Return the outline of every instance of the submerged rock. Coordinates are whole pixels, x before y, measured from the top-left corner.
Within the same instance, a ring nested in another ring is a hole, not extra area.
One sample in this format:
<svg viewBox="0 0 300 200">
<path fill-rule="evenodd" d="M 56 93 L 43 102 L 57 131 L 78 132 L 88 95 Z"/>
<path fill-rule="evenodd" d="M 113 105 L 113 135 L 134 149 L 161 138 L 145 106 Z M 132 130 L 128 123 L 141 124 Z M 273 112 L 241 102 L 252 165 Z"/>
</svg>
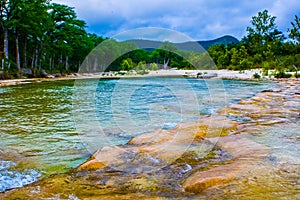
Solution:
<svg viewBox="0 0 300 200">
<path fill-rule="evenodd" d="M 122 171 L 126 171 L 134 169 L 137 172 L 147 170 L 154 170 L 171 164 L 185 153 L 187 152 L 191 144 L 197 144 L 197 148 L 201 150 L 205 142 L 204 138 L 211 138 L 223 136 L 227 136 L 237 130 L 239 123 L 230 120 L 223 116 L 214 116 L 210 117 L 206 117 L 199 120 L 180 124 L 173 128 L 168 130 L 157 130 L 153 132 L 140 135 L 130 140 L 126 146 L 110 147 L 105 147 L 96 151 L 88 161 L 78 167 L 78 170 L 96 170 L 108 166 L 116 168 Z"/>
<path fill-rule="evenodd" d="M 278 195 L 271 192 L 281 187 L 273 184 L 278 179 L 270 155 L 270 148 L 255 141 L 255 135 L 262 134 L 267 127 L 279 124 L 299 122 L 299 110 L 297 106 L 299 102 L 299 96 L 294 93 L 300 89 L 299 83 L 285 87 L 287 83 L 281 83 L 281 89 L 275 92 L 270 90 L 262 92 L 248 99 L 221 109 L 217 114 L 204 117 L 198 120 L 182 123 L 168 130 L 157 130 L 134 137 L 125 145 L 108 147 L 104 147 L 96 151 L 87 161 L 71 172 L 51 176 L 26 187 L 13 190 L 0 194 L 0 199 L 144 199 L 168 199 L 172 198 L 185 199 L 204 199 L 212 196 L 218 199 L 234 197 L 242 198 L 246 197 L 261 198 L 256 192 L 268 191 L 270 198 Z M 289 185 L 283 179 L 282 185 Z"/>
<path fill-rule="evenodd" d="M 223 185 L 235 179 L 243 174 L 244 172 L 258 164 L 263 159 L 267 157 L 269 152 L 269 149 L 263 145 L 257 143 L 247 138 L 247 135 L 236 135 L 232 136 L 228 136 L 220 139 L 217 144 L 220 148 L 227 152 L 234 157 L 233 161 L 223 165 L 203 171 L 194 174 L 186 179 L 183 185 L 184 191 L 195 193 L 200 193 L 210 187 L 215 186 L 222 184 Z"/>
</svg>

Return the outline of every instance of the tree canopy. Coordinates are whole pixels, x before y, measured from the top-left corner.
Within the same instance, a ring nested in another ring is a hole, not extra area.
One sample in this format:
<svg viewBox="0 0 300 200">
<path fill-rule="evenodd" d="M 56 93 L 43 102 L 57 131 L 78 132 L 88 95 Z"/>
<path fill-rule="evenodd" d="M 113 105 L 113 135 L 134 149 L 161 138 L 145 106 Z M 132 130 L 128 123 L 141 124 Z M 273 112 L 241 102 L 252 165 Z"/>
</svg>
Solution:
<svg viewBox="0 0 300 200">
<path fill-rule="evenodd" d="M 5 72 L 4 78 L 17 77 L 21 76 L 25 70 L 28 76 L 42 76 L 41 71 L 56 72 L 64 72 L 77 71 L 85 56 L 104 39 L 96 35 L 87 33 L 85 29 L 87 24 L 83 21 L 78 19 L 76 14 L 74 8 L 64 5 L 53 3 L 46 0 L 1 0 L 0 5 L 0 12 L 1 28 L 2 28 L 0 45 L 2 50 L 0 55 L 2 59 L 0 71 Z"/>
<path fill-rule="evenodd" d="M 91 34 L 86 31 L 86 23 L 82 20 L 78 19 L 73 7 L 54 3 L 48 0 L 0 0 L 0 21 L 2 30 L 0 34 L 0 78 L 35 77 L 44 76 L 48 73 L 61 73 L 77 72 L 82 64 L 88 72 L 107 71 L 111 70 L 115 71 L 124 70 L 128 71 L 135 69 L 141 73 L 146 73 L 147 69 L 157 70 L 170 68 L 187 69 L 211 69 L 214 64 L 221 69 L 226 69 L 244 70 L 254 68 L 275 69 L 280 73 L 300 68 L 300 17 L 296 15 L 287 32 L 289 37 L 285 37 L 283 32 L 276 26 L 276 16 L 271 15 L 265 10 L 252 17 L 250 25 L 246 29 L 247 33 L 238 44 L 221 44 L 210 46 L 206 52 L 196 52 L 180 50 L 177 46 L 169 42 L 164 42 L 161 47 L 154 50 L 140 49 L 133 43 L 127 42 L 120 42 L 102 37 L 95 34 Z M 95 48 L 99 43 L 103 43 L 102 48 Z"/>
<path fill-rule="evenodd" d="M 300 28 L 299 17 L 295 15 L 295 21 L 291 23 L 292 28 L 288 30 L 289 39 L 285 37 L 282 31 L 278 30 L 276 23 L 276 17 L 269 15 L 268 10 L 263 10 L 265 11 L 259 12 L 257 16 L 253 16 L 251 22 L 251 26 L 246 28 L 247 34 L 238 44 L 226 46 L 218 45 L 210 47 L 208 51 L 219 68 L 225 68 L 229 69 L 242 70 L 256 68 L 263 68 L 263 71 L 267 71 L 274 68 L 275 72 L 284 76 L 284 71 L 294 71 L 300 68 L 300 42 L 299 44 Z"/>
</svg>

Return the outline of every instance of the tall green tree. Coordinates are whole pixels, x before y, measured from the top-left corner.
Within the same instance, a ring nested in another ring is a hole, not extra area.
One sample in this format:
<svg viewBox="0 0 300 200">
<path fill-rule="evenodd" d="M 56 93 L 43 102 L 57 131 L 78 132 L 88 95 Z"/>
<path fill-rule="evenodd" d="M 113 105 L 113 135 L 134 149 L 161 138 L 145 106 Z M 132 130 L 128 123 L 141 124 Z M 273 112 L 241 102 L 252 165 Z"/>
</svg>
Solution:
<svg viewBox="0 0 300 200">
<path fill-rule="evenodd" d="M 284 36 L 282 32 L 278 30 L 276 23 L 275 24 L 276 17 L 268 14 L 268 10 L 263 10 L 265 11 L 260 12 L 259 11 L 257 16 L 253 16 L 251 22 L 252 27 L 247 27 L 247 36 L 242 39 L 242 43 L 244 43 L 246 47 L 247 45 L 251 56 L 260 55 L 265 56 L 268 54 L 264 54 L 270 47 L 275 48 L 273 46 L 278 44 L 282 42 L 284 38 Z M 265 59 L 269 59 L 267 58 L 265 57 Z"/>
<path fill-rule="evenodd" d="M 75 12 L 74 8 L 63 5 L 57 4 L 51 4 L 49 14 L 51 16 L 52 24 L 51 29 L 47 33 L 50 38 L 50 44 L 49 48 L 53 48 L 51 58 L 50 60 L 54 58 L 59 59 L 57 64 L 61 70 L 69 71 L 69 60 L 73 53 L 72 48 L 79 44 L 80 38 L 86 35 L 86 33 L 84 29 L 86 25 L 84 21 L 78 20 Z M 53 68 L 53 62 L 51 62 L 51 68 Z"/>
<path fill-rule="evenodd" d="M 3 53 L 5 58 L 8 59 L 9 59 L 9 39 L 8 41 L 9 33 L 9 24 L 8 26 L 9 21 L 13 18 L 13 11 L 16 6 L 17 5 L 8 0 L 1 0 L 0 3 L 0 14 L 1 26 L 3 33 Z"/>
<path fill-rule="evenodd" d="M 275 22 L 276 18 L 275 16 L 272 16 L 268 14 L 268 10 L 264 10 L 263 12 L 258 12 L 258 14 L 257 16 L 253 16 L 251 21 L 252 27 L 247 27 L 247 31 L 249 36 L 257 35 L 261 37 L 263 40 L 268 41 L 272 41 L 276 39 L 283 39 L 283 35 L 281 31 L 279 31 L 277 27 Z"/>
<path fill-rule="evenodd" d="M 293 28 L 289 30 L 289 37 L 294 40 L 299 44 L 300 44 L 300 20 L 298 16 L 296 15 L 295 14 L 294 21 L 295 22 L 291 22 L 291 24 Z"/>
<path fill-rule="evenodd" d="M 25 68 L 29 67 L 37 69 L 37 68 L 41 68 L 42 60 L 44 60 L 45 56 L 48 52 L 47 46 L 49 39 L 47 32 L 50 28 L 51 24 L 51 19 L 49 18 L 48 11 L 49 4 L 43 0 L 33 0 L 29 2 L 26 2 L 26 6 L 23 9 L 24 12 L 21 13 L 19 25 L 20 35 L 22 42 L 21 46 L 23 47 L 23 67 Z"/>
<path fill-rule="evenodd" d="M 168 67 L 171 62 L 172 57 L 177 56 L 173 55 L 176 53 L 177 49 L 177 47 L 173 44 L 172 44 L 169 42 L 164 42 L 161 47 L 160 46 L 161 51 L 159 51 L 159 54 L 162 58 L 163 56 L 163 63 L 164 69 L 168 68 Z"/>
</svg>

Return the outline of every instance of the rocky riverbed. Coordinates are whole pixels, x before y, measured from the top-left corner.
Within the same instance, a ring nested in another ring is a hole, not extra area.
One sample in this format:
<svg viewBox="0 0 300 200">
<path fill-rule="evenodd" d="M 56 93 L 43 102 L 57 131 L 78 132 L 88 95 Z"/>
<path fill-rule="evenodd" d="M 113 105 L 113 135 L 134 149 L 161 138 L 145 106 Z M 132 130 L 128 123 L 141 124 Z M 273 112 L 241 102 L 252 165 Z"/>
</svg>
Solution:
<svg viewBox="0 0 300 200">
<path fill-rule="evenodd" d="M 126 145 L 101 148 L 92 155 L 89 160 L 68 173 L 54 175 L 22 188 L 10 190 L 0 194 L 0 199 L 153 199 L 226 199 L 230 198 L 245 199 L 269 199 L 273 198 L 286 199 L 299 199 L 300 179 L 300 164 L 297 159 L 285 161 L 275 152 L 284 146 L 279 146 L 274 143 L 264 143 L 260 141 L 260 135 L 267 135 L 271 128 L 275 130 L 288 129 L 292 132 L 281 140 L 287 140 L 288 144 L 299 144 L 299 133 L 300 93 L 300 81 L 281 81 L 276 87 L 259 93 L 253 97 L 228 106 L 220 110 L 214 115 L 204 117 L 198 120 L 179 124 L 175 127 L 168 130 L 157 130 L 153 132 L 146 133 L 131 139 Z M 300 155 L 296 148 L 293 155 Z"/>
</svg>

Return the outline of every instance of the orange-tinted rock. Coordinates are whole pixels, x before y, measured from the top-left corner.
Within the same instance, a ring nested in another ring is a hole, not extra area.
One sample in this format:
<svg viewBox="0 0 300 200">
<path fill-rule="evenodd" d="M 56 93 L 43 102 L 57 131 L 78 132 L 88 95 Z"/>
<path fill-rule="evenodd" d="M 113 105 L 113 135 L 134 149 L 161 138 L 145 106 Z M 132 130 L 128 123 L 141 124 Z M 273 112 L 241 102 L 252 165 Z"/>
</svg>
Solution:
<svg viewBox="0 0 300 200">
<path fill-rule="evenodd" d="M 265 110 L 266 108 L 262 106 L 258 105 L 248 104 L 232 104 L 234 105 L 230 105 L 229 108 L 231 109 L 238 110 L 244 112 L 260 112 L 261 110 Z"/>
<path fill-rule="evenodd" d="M 187 179 L 183 185 L 183 187 L 186 192 L 195 193 L 200 193 L 209 188 L 210 187 L 220 185 L 230 181 L 234 179 L 235 178 L 234 173 L 231 173 L 232 170 L 237 170 L 231 165 L 229 164 L 225 166 L 227 167 L 221 166 L 223 167 L 217 167 L 212 170 L 210 170 L 202 172 L 197 173 Z"/>
<path fill-rule="evenodd" d="M 118 147 L 119 146 L 115 146 L 113 147 L 104 147 L 96 151 L 93 155 L 89 160 L 78 167 L 78 170 L 95 170 L 100 169 L 106 166 L 116 166 L 121 165 L 126 163 L 127 156 L 130 155 L 137 153 L 133 149 Z"/>
<path fill-rule="evenodd" d="M 220 148 L 224 150 L 234 156 L 233 162 L 213 168 L 204 171 L 198 172 L 189 177 L 183 184 L 183 188 L 188 192 L 196 193 L 200 193 L 212 186 L 224 185 L 224 184 L 233 180 L 240 176 L 249 169 L 254 166 L 264 158 L 268 156 L 269 151 L 268 148 L 249 139 L 247 139 L 247 135 L 237 135 L 220 138 L 217 144 Z"/>
<path fill-rule="evenodd" d="M 170 130 L 170 131 L 185 134 L 191 134 L 195 139 L 212 137 L 216 137 L 229 135 L 231 131 L 236 131 L 239 124 L 239 123 L 230 120 L 224 116 L 220 115 L 216 116 L 212 116 L 203 118 L 194 122 L 186 123 L 181 124 Z"/>
<path fill-rule="evenodd" d="M 100 149 L 94 153 L 90 160 L 81 165 L 77 170 L 94 170 L 102 168 L 106 166 L 115 167 L 119 169 L 121 165 L 128 165 L 128 162 L 133 162 L 132 165 L 136 164 L 128 157 L 134 157 L 139 160 L 141 167 L 146 167 L 152 163 L 156 164 L 159 166 L 165 166 L 170 164 L 183 155 L 194 141 L 198 141 L 200 147 L 201 141 L 205 138 L 211 138 L 215 137 L 226 136 L 237 130 L 239 124 L 228 119 L 224 116 L 219 115 L 217 116 L 205 117 L 201 119 L 180 124 L 169 130 L 157 130 L 153 132 L 143 134 L 131 139 L 128 143 L 126 147 L 107 147 Z"/>
<path fill-rule="evenodd" d="M 106 166 L 103 162 L 99 162 L 96 160 L 91 160 L 89 161 L 88 161 L 84 163 L 78 167 L 78 170 L 95 170 L 100 169 Z"/>
<path fill-rule="evenodd" d="M 256 97 L 252 97 L 251 100 L 253 100 L 257 102 L 263 102 L 261 103 L 271 102 L 271 99 L 269 99 L 259 96 L 254 96 Z"/>
<path fill-rule="evenodd" d="M 284 87 L 280 90 L 260 93 L 253 97 L 222 109 L 216 115 L 206 116 L 198 120 L 182 123 L 169 130 L 156 130 L 133 138 L 125 145 L 114 147 L 107 147 L 99 149 L 90 159 L 70 174 L 56 175 L 29 186 L 0 194 L 0 199 L 37 199 L 58 198 L 67 199 L 72 195 L 81 199 L 161 199 L 162 197 L 152 197 L 161 194 L 166 194 L 169 198 L 189 199 L 190 195 L 183 192 L 200 193 L 200 198 L 204 194 L 216 199 L 231 199 L 231 194 L 235 194 L 238 200 L 246 197 L 250 199 L 263 199 L 267 190 L 269 199 L 276 198 L 287 187 L 281 187 L 286 185 L 295 188 L 297 181 L 292 185 L 283 179 L 279 185 L 276 181 L 278 173 L 274 173 L 274 168 L 269 161 L 270 153 L 268 147 L 251 140 L 256 134 L 260 134 L 265 130 L 266 126 L 294 121 L 300 119 L 297 111 L 299 96 L 294 92 L 299 91 L 299 83 Z M 213 163 L 217 159 L 215 151 L 226 154 L 226 159 Z M 237 119 L 246 118 L 238 123 L 229 119 Z M 297 167 L 293 175 L 297 178 L 299 169 Z M 223 192 L 221 196 L 213 192 Z M 177 194 L 182 195 L 177 198 Z"/>
<path fill-rule="evenodd" d="M 166 142 L 171 139 L 174 135 L 174 134 L 168 131 L 159 129 L 152 132 L 146 133 L 145 133 L 141 135 L 135 137 L 131 139 L 128 143 L 130 145 L 147 145 L 156 144 L 160 144 L 164 142 Z"/>
</svg>

